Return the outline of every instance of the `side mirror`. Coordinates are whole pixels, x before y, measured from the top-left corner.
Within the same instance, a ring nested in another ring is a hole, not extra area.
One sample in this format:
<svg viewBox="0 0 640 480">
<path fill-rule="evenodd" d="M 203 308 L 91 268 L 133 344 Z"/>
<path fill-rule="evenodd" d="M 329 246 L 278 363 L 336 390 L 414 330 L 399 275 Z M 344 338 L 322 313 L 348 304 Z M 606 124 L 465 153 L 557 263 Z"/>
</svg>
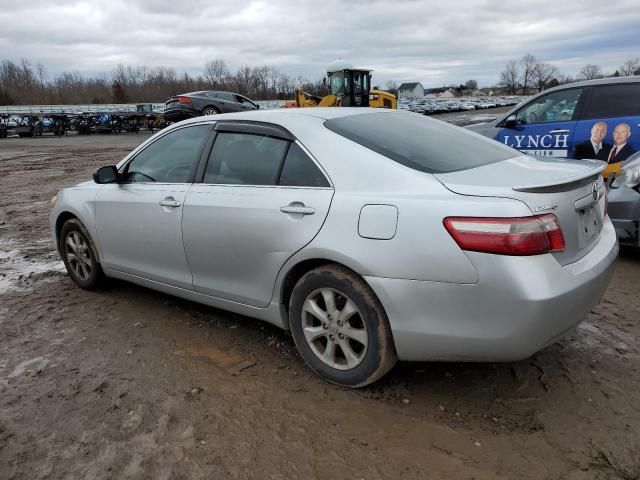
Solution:
<svg viewBox="0 0 640 480">
<path fill-rule="evenodd" d="M 97 169 L 93 174 L 93 178 L 95 183 L 99 184 L 103 184 L 114 183 L 118 181 L 118 172 L 115 166 L 105 166 Z"/>
<path fill-rule="evenodd" d="M 260 109 L 260 105 L 258 104 L 256 104 L 256 108 L 259 109 Z"/>
<path fill-rule="evenodd" d="M 512 128 L 516 127 L 518 123 L 517 118 L 515 114 L 511 114 L 513 115 L 509 115 L 504 121 L 503 124 L 505 128 Z"/>
</svg>

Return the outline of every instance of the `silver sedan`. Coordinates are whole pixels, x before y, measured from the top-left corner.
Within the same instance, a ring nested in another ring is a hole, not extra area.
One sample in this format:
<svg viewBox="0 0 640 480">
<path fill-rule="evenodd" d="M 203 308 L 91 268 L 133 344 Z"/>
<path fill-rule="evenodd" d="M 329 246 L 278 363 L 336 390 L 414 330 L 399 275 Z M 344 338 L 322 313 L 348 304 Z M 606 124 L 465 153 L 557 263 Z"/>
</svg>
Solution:
<svg viewBox="0 0 640 480">
<path fill-rule="evenodd" d="M 173 125 L 150 138 L 115 165 L 97 169 L 93 180 L 60 191 L 55 199 L 50 221 L 54 240 L 73 281 L 82 288 L 95 289 L 108 277 L 118 278 L 198 302 L 264 320 L 290 331 L 303 359 L 315 372 L 332 382 L 349 387 L 363 386 L 381 378 L 399 360 L 511 361 L 527 357 L 566 334 L 583 319 L 607 288 L 618 249 L 615 232 L 606 212 L 606 191 L 601 175 L 605 164 L 595 161 L 538 160 L 476 134 L 420 115 L 388 110 L 317 108 L 241 113 L 194 119 Z"/>
</svg>

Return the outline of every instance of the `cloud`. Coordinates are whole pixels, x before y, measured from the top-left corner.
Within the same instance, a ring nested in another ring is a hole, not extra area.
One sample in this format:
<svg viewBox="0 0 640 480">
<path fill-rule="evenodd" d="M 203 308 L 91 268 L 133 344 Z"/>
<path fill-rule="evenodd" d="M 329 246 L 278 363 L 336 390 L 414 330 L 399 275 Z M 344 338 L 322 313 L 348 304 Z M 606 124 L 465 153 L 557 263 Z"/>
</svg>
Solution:
<svg viewBox="0 0 640 480">
<path fill-rule="evenodd" d="M 233 70 L 245 65 L 271 65 L 293 76 L 322 77 L 326 66 L 337 57 L 350 59 L 355 65 L 374 69 L 374 82 L 420 80 L 426 86 L 456 83 L 475 77 L 482 85 L 494 84 L 505 62 L 528 53 L 557 66 L 563 73 L 575 75 L 585 63 L 598 63 L 605 72 L 614 70 L 628 58 L 638 56 L 640 15 L 636 0 L 598 2 L 591 0 L 542 0 L 534 2 L 508 2 L 493 0 L 461 0 L 454 2 L 417 1 L 311 0 L 289 1 L 197 0 L 178 2 L 171 0 L 112 0 L 105 2 L 31 0 L 27 2 L 11 1 L 0 10 L 0 58 L 15 60 L 28 57 L 32 62 L 42 62 L 51 74 L 71 70 L 89 74 L 108 73 L 119 63 L 130 65 L 166 66 L 198 75 L 208 59 L 223 58 Z"/>
</svg>

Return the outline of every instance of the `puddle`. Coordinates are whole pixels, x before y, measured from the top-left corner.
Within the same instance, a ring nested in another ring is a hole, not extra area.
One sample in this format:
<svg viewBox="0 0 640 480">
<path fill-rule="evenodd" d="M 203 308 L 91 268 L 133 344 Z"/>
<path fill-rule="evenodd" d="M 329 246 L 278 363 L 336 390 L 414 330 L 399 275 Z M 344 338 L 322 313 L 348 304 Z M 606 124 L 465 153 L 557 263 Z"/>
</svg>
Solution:
<svg viewBox="0 0 640 480">
<path fill-rule="evenodd" d="M 19 249 L 17 243 L 9 240 L 5 240 L 0 245 L 0 295 L 16 289 L 20 288 L 19 283 L 20 279 L 28 276 L 53 272 L 65 272 L 65 268 L 62 260 L 41 260 L 33 258 L 25 258 L 25 255 L 29 255 L 29 248 Z"/>
<path fill-rule="evenodd" d="M 49 360 L 41 356 L 40 356 L 22 362 L 17 365 L 9 375 L 8 378 L 14 378 L 22 375 L 28 371 L 38 371 L 43 369 L 49 364 Z"/>
<path fill-rule="evenodd" d="M 195 357 L 204 358 L 210 361 L 220 368 L 227 368 L 241 363 L 244 359 L 238 355 L 220 350 L 210 345 L 203 345 L 201 346 L 191 347 L 185 350 L 186 352 Z"/>
</svg>

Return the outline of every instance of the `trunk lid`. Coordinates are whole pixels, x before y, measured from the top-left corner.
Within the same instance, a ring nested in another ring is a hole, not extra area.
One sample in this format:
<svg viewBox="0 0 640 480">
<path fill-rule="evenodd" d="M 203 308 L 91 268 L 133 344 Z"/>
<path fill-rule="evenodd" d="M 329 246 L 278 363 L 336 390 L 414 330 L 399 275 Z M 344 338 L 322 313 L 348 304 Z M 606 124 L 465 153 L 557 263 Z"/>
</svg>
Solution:
<svg viewBox="0 0 640 480">
<path fill-rule="evenodd" d="M 171 96 L 165 103 L 165 108 L 167 109 L 173 107 L 177 102 L 177 96 Z"/>
<path fill-rule="evenodd" d="M 563 265 L 577 261 L 590 251 L 599 239 L 602 228 L 606 205 L 606 188 L 600 173 L 606 168 L 606 163 L 595 160 L 563 160 L 538 158 L 522 155 L 511 159 L 471 169 L 448 173 L 434 175 L 445 187 L 457 194 L 473 196 L 511 198 L 525 203 L 534 215 L 552 213 L 557 216 L 565 239 L 566 247 L 564 251 L 551 254 Z M 486 216 L 500 216 L 489 214 Z"/>
</svg>

